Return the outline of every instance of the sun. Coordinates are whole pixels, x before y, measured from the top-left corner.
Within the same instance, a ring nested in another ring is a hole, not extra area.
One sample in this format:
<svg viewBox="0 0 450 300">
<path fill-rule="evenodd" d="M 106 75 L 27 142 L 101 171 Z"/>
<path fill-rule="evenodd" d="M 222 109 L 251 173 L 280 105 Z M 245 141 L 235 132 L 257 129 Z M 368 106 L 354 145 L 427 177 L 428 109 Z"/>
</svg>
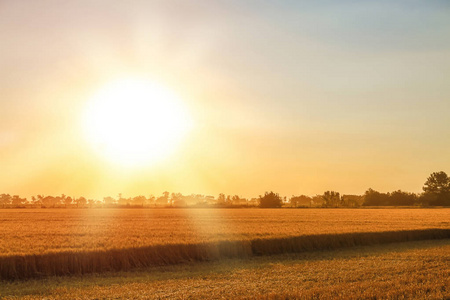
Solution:
<svg viewBox="0 0 450 300">
<path fill-rule="evenodd" d="M 151 81 L 141 79 L 129 78 L 115 81 L 105 85 L 92 95 L 87 104 L 83 118 L 84 135 L 99 155 L 119 165 L 130 167 L 146 166 L 162 160 L 175 151 L 191 128 L 192 124 L 188 111 L 183 103 L 175 93 L 161 85 Z"/>
</svg>

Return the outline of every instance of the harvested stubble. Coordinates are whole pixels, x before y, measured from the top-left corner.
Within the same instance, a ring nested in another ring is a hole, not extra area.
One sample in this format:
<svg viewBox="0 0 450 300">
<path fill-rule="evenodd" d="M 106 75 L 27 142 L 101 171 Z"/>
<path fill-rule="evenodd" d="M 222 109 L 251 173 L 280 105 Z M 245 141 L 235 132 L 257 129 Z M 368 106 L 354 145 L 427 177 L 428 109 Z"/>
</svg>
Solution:
<svg viewBox="0 0 450 300">
<path fill-rule="evenodd" d="M 57 277 L 0 283 L 0 299 L 49 299 L 62 299 L 223 299 L 368 299 L 450 299 L 450 239 L 443 240 L 424 241 L 355 247 L 330 251 L 319 251 L 269 256 L 261 256 L 246 260 L 240 259 L 231 259 L 208 262 L 148 268 L 131 272 L 118 272 L 81 276 Z"/>
<path fill-rule="evenodd" d="M 378 232 L 367 232 L 338 234 L 308 235 L 293 237 L 236 241 L 227 241 L 193 244 L 171 244 L 132 248 L 113 249 L 101 251 L 83 251 L 77 252 L 73 251 L 53 253 L 38 255 L 17 255 L 0 257 L 0 279 L 20 279 L 52 275 L 82 274 L 96 272 L 129 270 L 133 268 L 173 264 L 189 261 L 201 261 L 237 257 L 246 257 L 254 255 L 266 255 L 316 250 L 335 249 L 345 247 L 430 239 L 450 238 L 450 229 L 438 229 L 431 229 Z"/>
</svg>

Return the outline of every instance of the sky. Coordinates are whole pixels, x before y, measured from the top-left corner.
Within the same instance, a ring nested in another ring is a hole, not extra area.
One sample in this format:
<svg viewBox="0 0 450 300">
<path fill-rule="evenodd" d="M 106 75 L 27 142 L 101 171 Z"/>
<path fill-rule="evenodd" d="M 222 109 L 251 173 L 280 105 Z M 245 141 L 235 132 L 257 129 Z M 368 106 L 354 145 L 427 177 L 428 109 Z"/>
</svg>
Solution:
<svg viewBox="0 0 450 300">
<path fill-rule="evenodd" d="M 450 16 L 450 3 L 446 1 L 191 1 L 49 1 L 2 0 L 0 6 L 0 193 L 17 194 L 28 197 L 39 194 L 95 197 L 112 196 L 158 195 L 166 190 L 186 194 L 196 193 L 216 196 L 220 193 L 254 197 L 272 190 L 284 196 L 321 194 L 328 189 L 338 191 L 342 194 L 362 194 L 369 188 L 384 192 L 396 190 L 419 192 L 431 171 L 450 171 Z M 171 153 L 151 165 L 127 168 L 105 159 L 103 154 L 93 150 L 84 130 L 83 115 L 92 96 L 104 85 L 128 77 L 149 79 L 169 89 L 180 98 L 192 121 L 192 128 Z"/>
</svg>

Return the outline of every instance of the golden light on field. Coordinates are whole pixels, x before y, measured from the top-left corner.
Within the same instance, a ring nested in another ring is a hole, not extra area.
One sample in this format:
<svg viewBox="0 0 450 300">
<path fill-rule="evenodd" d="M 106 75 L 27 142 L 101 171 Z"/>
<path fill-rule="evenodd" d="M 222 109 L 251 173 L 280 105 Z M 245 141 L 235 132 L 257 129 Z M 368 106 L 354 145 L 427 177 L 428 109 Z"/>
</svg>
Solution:
<svg viewBox="0 0 450 300">
<path fill-rule="evenodd" d="M 98 154 L 112 162 L 127 167 L 139 167 L 149 165 L 168 157 L 177 147 L 191 128 L 192 122 L 185 106 L 176 94 L 163 86 L 148 80 L 132 78 L 126 78 L 112 82 L 102 87 L 90 98 L 83 117 L 83 124 L 85 136 Z"/>
</svg>

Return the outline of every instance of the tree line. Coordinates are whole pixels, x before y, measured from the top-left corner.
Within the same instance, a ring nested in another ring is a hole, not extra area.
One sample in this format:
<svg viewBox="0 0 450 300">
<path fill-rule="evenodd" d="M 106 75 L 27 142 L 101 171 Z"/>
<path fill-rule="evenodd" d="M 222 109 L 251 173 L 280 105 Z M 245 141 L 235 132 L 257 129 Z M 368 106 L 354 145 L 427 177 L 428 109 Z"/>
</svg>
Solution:
<svg viewBox="0 0 450 300">
<path fill-rule="evenodd" d="M 418 194 L 398 190 L 393 192 L 383 193 L 376 191 L 370 188 L 362 195 L 340 195 L 340 193 L 335 191 L 327 191 L 322 194 L 311 197 L 305 195 L 293 196 L 288 200 L 291 207 L 303 207 L 307 206 L 314 207 L 349 207 L 374 206 L 450 206 L 450 179 L 444 171 L 439 172 L 434 172 L 429 176 L 424 184 L 422 193 Z M 260 197 L 260 207 L 283 207 L 283 199 L 276 193 L 270 192 Z"/>
<path fill-rule="evenodd" d="M 198 194 L 184 195 L 180 193 L 170 193 L 165 191 L 161 196 L 157 197 L 153 195 L 147 196 L 140 195 L 133 197 L 124 197 L 119 193 L 117 197 L 105 196 L 102 200 L 88 199 L 84 197 L 73 197 L 63 194 L 59 196 L 46 196 L 42 195 L 32 196 L 30 200 L 21 197 L 17 195 L 4 194 L 0 194 L 0 208 L 23 208 L 27 207 L 32 208 L 89 208 L 112 207 L 186 207 L 190 206 L 203 207 L 215 206 L 222 207 L 230 207 L 257 206 L 258 203 L 256 198 L 250 199 L 243 198 L 237 195 L 229 195 L 221 194 L 217 197 Z"/>
<path fill-rule="evenodd" d="M 157 197 L 151 195 L 147 197 L 142 195 L 126 198 L 119 194 L 116 198 L 104 196 L 103 200 L 87 199 L 83 197 L 71 197 L 63 194 L 59 196 L 46 196 L 42 195 L 32 196 L 30 200 L 16 195 L 0 194 L 0 208 L 36 207 L 41 208 L 89 208 L 112 207 L 254 207 L 267 208 L 290 207 L 322 207 L 327 208 L 373 206 L 450 206 L 450 178 L 444 171 L 431 173 L 424 184 L 422 193 L 418 194 L 406 192 L 399 190 L 386 193 L 381 193 L 370 188 L 362 195 L 343 195 L 335 191 L 325 191 L 322 195 L 310 196 L 303 195 L 287 197 L 282 197 L 277 193 L 270 191 L 256 198 L 247 199 L 236 195 L 219 194 L 217 198 L 200 194 L 183 195 L 179 193 L 164 192 L 161 196 Z"/>
</svg>

